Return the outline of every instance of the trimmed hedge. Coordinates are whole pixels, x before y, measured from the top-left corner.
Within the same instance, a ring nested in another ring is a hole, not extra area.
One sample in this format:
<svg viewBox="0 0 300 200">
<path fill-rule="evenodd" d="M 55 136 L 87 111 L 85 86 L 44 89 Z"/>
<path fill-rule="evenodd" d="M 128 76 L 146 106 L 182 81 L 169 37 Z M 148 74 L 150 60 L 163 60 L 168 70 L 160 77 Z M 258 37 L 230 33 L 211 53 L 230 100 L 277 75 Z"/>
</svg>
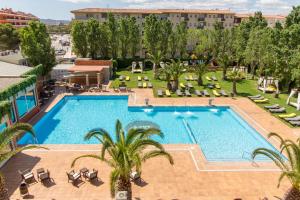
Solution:
<svg viewBox="0 0 300 200">
<path fill-rule="evenodd" d="M 29 71 L 23 74 L 23 76 L 35 75 L 38 76 L 42 75 L 44 73 L 45 69 L 41 63 L 40 65 L 38 65 L 34 67 Z"/>
</svg>

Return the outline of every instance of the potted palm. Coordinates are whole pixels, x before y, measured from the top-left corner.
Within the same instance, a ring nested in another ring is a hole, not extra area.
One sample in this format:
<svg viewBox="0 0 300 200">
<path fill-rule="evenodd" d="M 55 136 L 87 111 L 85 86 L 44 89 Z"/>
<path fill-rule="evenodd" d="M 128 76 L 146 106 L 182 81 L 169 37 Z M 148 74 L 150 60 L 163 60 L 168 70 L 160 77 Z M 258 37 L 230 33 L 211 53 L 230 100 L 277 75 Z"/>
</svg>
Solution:
<svg viewBox="0 0 300 200">
<path fill-rule="evenodd" d="M 276 137 L 280 142 L 280 153 L 276 151 L 265 148 L 259 148 L 255 150 L 252 154 L 253 159 L 258 155 L 262 155 L 266 156 L 272 160 L 281 170 L 281 174 L 279 178 L 278 187 L 279 187 L 282 180 L 286 177 L 290 182 L 292 186 L 285 194 L 283 200 L 300 200 L 300 137 L 296 143 L 288 139 L 284 140 L 282 137 L 275 133 L 270 133 L 268 137 Z M 286 160 L 282 153 L 283 153 L 284 152 L 287 158 Z"/>
<path fill-rule="evenodd" d="M 132 128 L 128 130 L 127 135 L 123 129 L 121 122 L 117 119 L 116 125 L 115 142 L 109 133 L 105 130 L 101 128 L 94 129 L 87 133 L 84 139 L 87 140 L 94 138 L 98 140 L 102 145 L 101 155 L 85 155 L 75 158 L 71 165 L 73 167 L 78 159 L 88 157 L 97 159 L 105 162 L 112 167 L 110 178 L 110 182 L 111 194 L 113 198 L 117 192 L 122 191 L 127 191 L 127 199 L 131 199 L 131 188 L 130 175 L 133 170 L 141 175 L 142 163 L 151 158 L 159 156 L 163 156 L 167 158 L 171 165 L 175 164 L 172 157 L 168 152 L 167 153 L 161 144 L 151 139 L 150 136 L 156 135 L 162 137 L 163 135 L 159 129 L 155 128 Z M 149 151 L 143 151 L 148 147 L 154 147 L 154 149 Z M 104 156 L 108 152 L 109 157 Z"/>
</svg>

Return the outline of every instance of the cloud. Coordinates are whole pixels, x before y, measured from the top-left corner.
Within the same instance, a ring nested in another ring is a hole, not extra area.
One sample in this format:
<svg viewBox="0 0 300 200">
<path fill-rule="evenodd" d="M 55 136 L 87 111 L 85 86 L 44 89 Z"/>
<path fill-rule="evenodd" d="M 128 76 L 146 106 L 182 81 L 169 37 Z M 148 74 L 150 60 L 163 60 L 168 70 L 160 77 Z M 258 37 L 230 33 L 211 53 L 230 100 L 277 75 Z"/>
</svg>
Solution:
<svg viewBox="0 0 300 200">
<path fill-rule="evenodd" d="M 95 1 L 93 0 L 60 0 L 60 1 L 74 3 L 89 3 Z"/>
</svg>

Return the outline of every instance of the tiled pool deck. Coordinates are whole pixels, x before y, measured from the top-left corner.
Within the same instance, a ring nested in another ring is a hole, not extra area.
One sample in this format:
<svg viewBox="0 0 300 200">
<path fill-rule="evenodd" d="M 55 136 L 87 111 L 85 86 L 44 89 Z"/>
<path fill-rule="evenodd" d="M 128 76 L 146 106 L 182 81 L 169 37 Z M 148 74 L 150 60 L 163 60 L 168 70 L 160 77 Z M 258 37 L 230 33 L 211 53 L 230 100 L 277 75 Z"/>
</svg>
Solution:
<svg viewBox="0 0 300 200">
<path fill-rule="evenodd" d="M 173 155 L 175 162 L 175 166 L 170 166 L 163 158 L 157 158 L 150 160 L 144 165 L 142 177 L 145 182 L 141 185 L 133 185 L 133 196 L 137 199 L 208 199 L 217 200 L 241 198 L 244 200 L 261 199 L 265 197 L 273 200 L 277 196 L 281 197 L 289 186 L 288 181 L 284 181 L 279 189 L 276 187 L 279 174 L 277 168 L 270 163 L 261 163 L 258 165 L 254 163 L 228 163 L 224 162 L 212 163 L 208 163 L 203 156 L 200 148 L 196 145 L 165 145 L 165 148 Z M 17 189 L 20 179 L 17 170 L 30 168 L 35 172 L 38 168 L 43 167 L 49 169 L 55 182 L 53 186 L 46 187 L 39 183 L 34 184 L 29 187 L 30 192 L 34 199 L 54 199 L 58 200 L 63 199 L 110 199 L 109 184 L 109 177 L 110 169 L 106 164 L 96 160 L 88 159 L 82 159 L 75 167 L 76 170 L 85 167 L 98 169 L 101 181 L 93 185 L 87 181 L 78 187 L 78 188 L 67 182 L 66 172 L 70 170 L 70 165 L 73 159 L 80 155 L 90 153 L 99 153 L 100 148 L 99 145 L 46 145 L 51 149 L 48 151 L 42 150 L 26 151 L 17 155 L 9 161 L 1 170 L 6 177 L 11 199 L 20 199 L 19 190 Z M 270 132 L 276 132 L 284 137 L 294 140 L 300 135 L 300 129 L 291 128 L 256 105 L 246 98 L 214 98 L 214 104 L 230 106 L 265 137 Z M 189 106 L 202 105 L 208 105 L 208 98 L 154 98 L 152 90 L 142 89 L 138 89 L 129 94 L 129 105 L 144 105 L 145 98 L 149 99 L 150 104 L 155 105 L 185 105 Z M 60 94 L 44 110 L 45 113 L 58 102 L 65 94 Z M 106 92 L 98 95 L 116 95 L 125 93 Z M 268 140 L 275 146 L 278 145 L 277 141 Z M 44 114 L 42 113 L 32 121 L 36 121 Z M 85 95 L 96 95 L 96 93 L 85 93 Z"/>
</svg>

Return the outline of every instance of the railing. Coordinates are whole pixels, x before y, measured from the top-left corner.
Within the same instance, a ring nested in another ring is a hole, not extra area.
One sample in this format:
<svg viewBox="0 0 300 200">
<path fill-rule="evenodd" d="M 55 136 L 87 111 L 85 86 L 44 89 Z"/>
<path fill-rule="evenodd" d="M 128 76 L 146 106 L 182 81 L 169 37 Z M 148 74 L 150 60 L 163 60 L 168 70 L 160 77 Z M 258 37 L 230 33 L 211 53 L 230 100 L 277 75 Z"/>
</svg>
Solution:
<svg viewBox="0 0 300 200">
<path fill-rule="evenodd" d="M 186 120 L 184 119 L 182 119 L 184 126 L 189 135 L 192 140 L 194 144 L 197 144 L 197 141 L 190 126 Z"/>
</svg>

